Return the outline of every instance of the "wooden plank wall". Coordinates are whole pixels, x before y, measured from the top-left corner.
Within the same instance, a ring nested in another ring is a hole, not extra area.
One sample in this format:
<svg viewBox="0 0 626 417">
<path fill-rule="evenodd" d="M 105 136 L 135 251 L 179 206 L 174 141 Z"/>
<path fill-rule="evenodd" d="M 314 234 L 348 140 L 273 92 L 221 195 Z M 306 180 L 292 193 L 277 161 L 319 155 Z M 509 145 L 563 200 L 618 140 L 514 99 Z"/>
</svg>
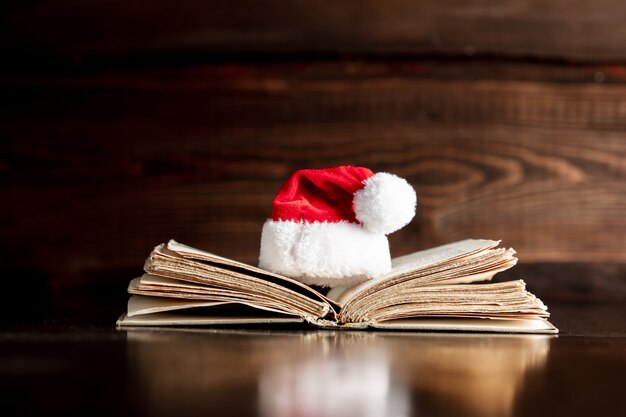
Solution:
<svg viewBox="0 0 626 417">
<path fill-rule="evenodd" d="M 626 300 L 626 217 L 626 46 L 625 5 L 615 0 L 597 2 L 517 0 L 466 2 L 389 1 L 295 2 L 157 2 L 108 0 L 10 2 L 0 7 L 0 46 L 4 62 L 0 72 L 0 181 L 3 194 L 0 249 L 9 273 L 28 284 L 78 289 L 123 282 L 141 270 L 142 262 L 152 246 L 171 237 L 249 262 L 256 262 L 260 229 L 270 211 L 273 194 L 292 171 L 305 167 L 323 167 L 349 163 L 394 172 L 409 179 L 418 192 L 419 213 L 412 225 L 390 237 L 394 255 L 465 237 L 493 237 L 518 250 L 522 262 L 516 272 L 553 298 Z"/>
</svg>

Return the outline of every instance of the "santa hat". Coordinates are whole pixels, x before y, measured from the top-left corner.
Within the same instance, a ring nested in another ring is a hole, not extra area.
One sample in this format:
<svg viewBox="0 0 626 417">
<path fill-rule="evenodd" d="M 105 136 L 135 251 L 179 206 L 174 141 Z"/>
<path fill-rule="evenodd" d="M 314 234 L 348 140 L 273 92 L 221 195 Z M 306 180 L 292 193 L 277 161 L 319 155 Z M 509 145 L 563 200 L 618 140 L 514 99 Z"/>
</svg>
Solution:
<svg viewBox="0 0 626 417">
<path fill-rule="evenodd" d="M 416 196 L 414 190 L 405 180 L 389 173 L 374 173 L 369 169 L 361 167 L 342 166 L 336 168 L 313 170 L 301 170 L 294 173 L 280 189 L 273 202 L 272 217 L 263 225 L 259 263 L 261 268 L 297 279 L 305 283 L 332 287 L 350 285 L 383 275 L 392 269 L 387 235 L 405 226 L 415 216 Z"/>
</svg>

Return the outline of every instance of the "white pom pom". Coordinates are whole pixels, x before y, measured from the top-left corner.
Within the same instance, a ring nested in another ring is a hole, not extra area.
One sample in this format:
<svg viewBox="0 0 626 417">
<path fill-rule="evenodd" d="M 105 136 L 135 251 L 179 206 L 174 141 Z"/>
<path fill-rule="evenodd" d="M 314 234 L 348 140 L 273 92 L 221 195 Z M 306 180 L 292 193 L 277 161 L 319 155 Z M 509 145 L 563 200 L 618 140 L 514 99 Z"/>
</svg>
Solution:
<svg viewBox="0 0 626 417">
<path fill-rule="evenodd" d="M 406 180 L 389 173 L 377 173 L 365 181 L 365 187 L 355 193 L 353 201 L 356 218 L 368 230 L 373 233 L 389 234 L 400 229 L 410 222 L 415 215 L 416 199 L 415 191 Z"/>
</svg>

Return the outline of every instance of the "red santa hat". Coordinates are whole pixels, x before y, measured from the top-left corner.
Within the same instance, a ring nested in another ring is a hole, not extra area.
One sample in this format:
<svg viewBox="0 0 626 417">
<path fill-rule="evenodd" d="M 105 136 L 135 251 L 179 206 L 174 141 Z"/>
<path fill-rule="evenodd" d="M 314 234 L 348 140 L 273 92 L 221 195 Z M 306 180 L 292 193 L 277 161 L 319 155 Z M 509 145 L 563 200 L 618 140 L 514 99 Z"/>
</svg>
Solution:
<svg viewBox="0 0 626 417">
<path fill-rule="evenodd" d="M 364 167 L 341 166 L 336 168 L 313 170 L 301 170 L 294 173 L 280 189 L 273 202 L 272 217 L 265 222 L 262 233 L 259 264 L 261 268 L 297 279 L 305 283 L 332 287 L 350 285 L 383 275 L 391 269 L 389 247 L 386 235 L 404 227 L 415 215 L 416 197 L 414 190 L 405 180 L 389 173 L 375 173 Z"/>
</svg>

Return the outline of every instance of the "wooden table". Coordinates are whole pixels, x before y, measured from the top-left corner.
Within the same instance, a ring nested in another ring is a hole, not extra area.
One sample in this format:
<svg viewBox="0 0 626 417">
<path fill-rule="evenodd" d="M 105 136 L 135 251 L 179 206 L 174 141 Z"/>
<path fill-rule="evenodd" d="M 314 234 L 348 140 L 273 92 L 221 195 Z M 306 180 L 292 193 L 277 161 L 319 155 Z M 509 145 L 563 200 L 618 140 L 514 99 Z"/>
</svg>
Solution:
<svg viewBox="0 0 626 417">
<path fill-rule="evenodd" d="M 551 304 L 554 324 L 562 330 L 558 337 L 541 336 L 332 331 L 312 331 L 296 327 L 153 330 L 116 330 L 114 308 L 100 308 L 101 313 L 78 317 L 45 312 L 45 317 L 31 317 L 18 324 L 5 324 L 0 335 L 0 379 L 3 407 L 14 411 L 9 415 L 158 415 L 365 416 L 419 415 L 424 416 L 503 416 L 526 415 L 531 416 L 626 415 L 626 376 L 626 307 L 622 304 L 598 304 L 582 306 Z"/>
</svg>

